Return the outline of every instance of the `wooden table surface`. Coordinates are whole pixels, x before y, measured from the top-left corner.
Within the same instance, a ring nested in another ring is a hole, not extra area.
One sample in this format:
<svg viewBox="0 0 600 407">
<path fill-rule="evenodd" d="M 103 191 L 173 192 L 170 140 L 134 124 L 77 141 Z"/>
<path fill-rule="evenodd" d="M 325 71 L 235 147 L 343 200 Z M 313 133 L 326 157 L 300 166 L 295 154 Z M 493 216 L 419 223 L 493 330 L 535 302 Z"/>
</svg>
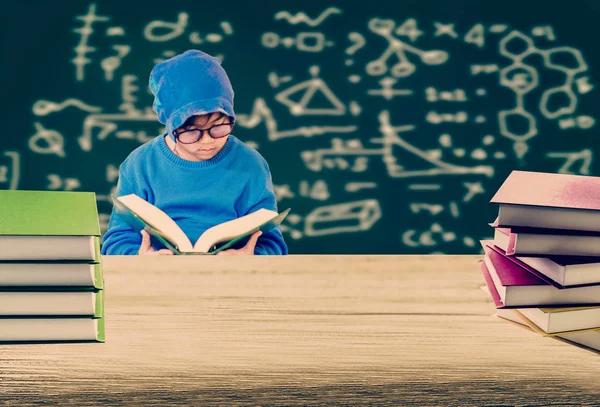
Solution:
<svg viewBox="0 0 600 407">
<path fill-rule="evenodd" d="M 600 405 L 600 355 L 529 332 L 490 316 L 495 309 L 480 287 L 484 282 L 476 261 L 481 256 L 401 256 L 163 257 L 103 257 L 106 287 L 107 343 L 0 345 L 0 405 L 55 405 L 59 406 L 116 405 L 331 405 L 468 406 L 526 405 L 531 406 Z"/>
</svg>

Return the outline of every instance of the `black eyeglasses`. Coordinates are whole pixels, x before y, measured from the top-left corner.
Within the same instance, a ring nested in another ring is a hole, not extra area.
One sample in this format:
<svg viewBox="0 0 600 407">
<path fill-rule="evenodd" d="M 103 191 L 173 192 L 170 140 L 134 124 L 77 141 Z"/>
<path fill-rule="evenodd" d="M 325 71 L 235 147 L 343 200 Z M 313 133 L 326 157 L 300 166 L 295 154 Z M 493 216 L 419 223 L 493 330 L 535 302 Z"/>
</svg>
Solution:
<svg viewBox="0 0 600 407">
<path fill-rule="evenodd" d="M 174 137 L 182 144 L 192 144 L 200 140 L 204 132 L 208 132 L 209 136 L 215 139 L 223 138 L 231 134 L 234 124 L 235 123 L 227 123 L 210 127 L 210 128 L 201 130 L 199 129 L 194 129 L 188 130 L 178 133 L 173 132 Z"/>
</svg>

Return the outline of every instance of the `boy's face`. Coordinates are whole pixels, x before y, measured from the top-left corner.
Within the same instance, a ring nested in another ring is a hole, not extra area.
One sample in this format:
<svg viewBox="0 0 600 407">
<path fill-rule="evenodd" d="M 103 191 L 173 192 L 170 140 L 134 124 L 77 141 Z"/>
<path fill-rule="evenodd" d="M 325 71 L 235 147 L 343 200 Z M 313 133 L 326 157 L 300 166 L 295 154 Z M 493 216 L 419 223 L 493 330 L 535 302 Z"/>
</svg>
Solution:
<svg viewBox="0 0 600 407">
<path fill-rule="evenodd" d="M 201 138 L 197 141 L 191 144 L 185 144 L 178 141 L 176 145 L 177 152 L 180 154 L 181 158 L 187 159 L 193 161 L 202 161 L 209 160 L 219 153 L 226 143 L 229 136 L 218 138 L 214 138 L 209 135 L 207 131 L 202 131 Z M 174 131 L 175 135 L 179 135 L 183 132 L 189 130 L 207 130 L 215 126 L 232 123 L 231 118 L 219 112 L 212 112 L 214 113 L 203 115 L 197 115 L 190 118 L 181 126 Z"/>
</svg>

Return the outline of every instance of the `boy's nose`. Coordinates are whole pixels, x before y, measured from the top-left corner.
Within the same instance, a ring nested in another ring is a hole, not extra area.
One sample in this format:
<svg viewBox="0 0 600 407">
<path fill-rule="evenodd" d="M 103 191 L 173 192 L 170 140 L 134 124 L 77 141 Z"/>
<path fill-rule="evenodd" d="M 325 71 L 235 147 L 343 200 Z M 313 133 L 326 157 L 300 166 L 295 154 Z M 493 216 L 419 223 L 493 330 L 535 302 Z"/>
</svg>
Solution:
<svg viewBox="0 0 600 407">
<path fill-rule="evenodd" d="M 212 138 L 207 130 L 203 130 L 201 134 L 201 138 L 197 141 L 201 143 L 205 143 L 207 142 L 212 143 Z"/>
</svg>

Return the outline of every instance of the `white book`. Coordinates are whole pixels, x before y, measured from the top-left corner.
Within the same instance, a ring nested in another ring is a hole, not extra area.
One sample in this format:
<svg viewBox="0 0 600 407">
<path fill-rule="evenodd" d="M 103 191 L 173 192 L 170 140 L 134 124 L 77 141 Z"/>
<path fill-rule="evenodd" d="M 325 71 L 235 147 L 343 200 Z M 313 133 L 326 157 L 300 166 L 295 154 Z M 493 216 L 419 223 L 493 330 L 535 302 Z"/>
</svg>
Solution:
<svg viewBox="0 0 600 407">
<path fill-rule="evenodd" d="M 600 256 L 600 234 L 587 232 L 559 231 L 547 229 L 517 228 L 509 228 L 495 227 L 494 236 L 494 244 L 504 250 L 507 255 L 516 255 L 547 256 L 551 255 L 574 256 Z"/>
<path fill-rule="evenodd" d="M 553 333 L 589 329 L 600 328 L 600 307 L 564 307 L 560 308 L 522 308 L 517 310 L 530 320 L 543 331 L 547 333 Z"/>
<path fill-rule="evenodd" d="M 600 328 L 600 307 L 565 307 L 563 308 L 525 308 L 513 309 L 501 308 L 497 309 L 497 315 L 505 319 L 525 325 L 527 325 L 520 314 L 524 316 L 532 322 L 543 331 L 549 334 L 562 333 L 570 331 L 585 330 Z M 489 293 L 486 286 L 481 289 Z"/>
<path fill-rule="evenodd" d="M 596 330 L 590 330 L 586 331 L 580 331 L 572 332 L 557 334 L 556 336 L 565 340 L 576 344 L 581 345 L 594 350 L 600 350 L 600 331 Z"/>
<path fill-rule="evenodd" d="M 527 323 L 520 315 L 519 310 L 501 309 L 497 309 L 497 316 L 504 319 L 514 322 L 533 332 L 574 345 L 585 348 L 596 352 L 600 351 L 600 329 L 583 330 L 546 334 L 530 320 Z"/>
<path fill-rule="evenodd" d="M 568 256 L 528 257 L 530 256 L 514 256 L 519 260 L 556 282 L 562 286 L 572 286 L 588 284 L 596 284 L 600 283 L 600 258 L 596 257 Z"/>
<path fill-rule="evenodd" d="M 21 263 L 9 262 L 0 262 L 0 287 L 39 286 L 91 287 L 98 288 L 103 288 L 102 267 L 100 263 L 62 263 L 54 262 L 50 263 L 32 262 Z"/>
<path fill-rule="evenodd" d="M 49 260 L 100 261 L 99 246 L 99 236 L 77 236 L 45 235 L 0 235 L 0 261 L 15 261 L 30 260 L 34 261 Z"/>
<path fill-rule="evenodd" d="M 279 226 L 291 209 L 286 210 L 281 213 L 263 208 L 251 213 L 216 225 L 206 230 L 195 242 L 191 242 L 175 221 L 159 208 L 134 194 L 117 197 L 113 195 L 112 198 L 118 214 L 135 230 L 143 228 L 176 254 L 214 254 L 231 246 L 259 230 L 266 232 L 273 228 Z"/>
<path fill-rule="evenodd" d="M 105 342 L 104 322 L 104 318 L 10 318 L 0 319 L 0 342 L 67 341 L 96 341 Z"/>
<path fill-rule="evenodd" d="M 92 316 L 98 317 L 102 316 L 104 290 L 95 292 L 91 291 L 74 291 L 70 292 L 64 291 L 58 292 L 50 291 L 46 292 L 42 291 L 35 292 L 5 291 L 0 292 L 0 317 L 5 316 Z"/>
</svg>

